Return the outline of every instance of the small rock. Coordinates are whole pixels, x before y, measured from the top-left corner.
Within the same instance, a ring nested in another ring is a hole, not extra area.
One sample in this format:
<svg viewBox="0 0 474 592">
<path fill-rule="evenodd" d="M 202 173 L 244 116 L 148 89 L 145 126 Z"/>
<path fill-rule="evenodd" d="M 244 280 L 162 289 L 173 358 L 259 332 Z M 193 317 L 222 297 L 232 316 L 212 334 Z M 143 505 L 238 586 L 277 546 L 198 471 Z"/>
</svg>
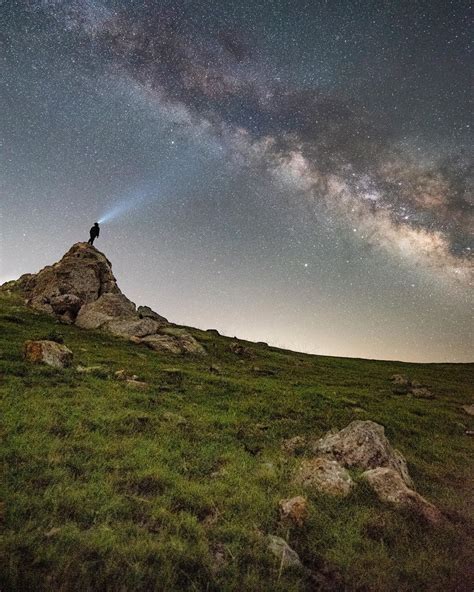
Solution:
<svg viewBox="0 0 474 592">
<path fill-rule="evenodd" d="M 321 457 L 303 461 L 299 469 L 295 479 L 296 483 L 305 487 L 309 487 L 330 495 L 347 496 L 355 484 L 347 470 L 336 461 L 328 458 Z"/>
<path fill-rule="evenodd" d="M 44 340 L 29 340 L 24 343 L 24 357 L 28 362 L 35 363 L 43 363 L 58 368 L 63 368 L 72 365 L 73 354 L 71 350 L 64 345 L 54 341 Z"/>
<path fill-rule="evenodd" d="M 280 516 L 282 520 L 293 523 L 298 526 L 302 526 L 308 515 L 308 507 L 307 500 L 301 496 L 297 496 L 289 499 L 283 499 L 279 501 Z"/>
<path fill-rule="evenodd" d="M 363 472 L 362 476 L 377 495 L 381 501 L 392 505 L 399 508 L 407 508 L 413 510 L 431 524 L 439 524 L 442 520 L 442 514 L 436 507 L 419 494 L 408 487 L 399 473 L 391 468 L 380 467 Z"/>
<path fill-rule="evenodd" d="M 282 568 L 297 567 L 303 567 L 298 554 L 288 545 L 283 538 L 272 535 L 267 535 L 268 544 L 268 548 L 279 561 Z"/>
<path fill-rule="evenodd" d="M 421 388 L 412 388 L 410 392 L 414 397 L 419 398 L 426 399 L 430 400 L 435 398 L 435 396 L 428 388 L 424 387 L 419 387 Z"/>
<path fill-rule="evenodd" d="M 133 374 L 128 374 L 125 369 L 121 369 L 114 372 L 114 375 L 117 380 L 126 381 L 136 381 L 138 380 L 138 376 Z"/>
<path fill-rule="evenodd" d="M 393 374 L 390 378 L 390 379 L 394 384 L 404 386 L 410 386 L 411 382 L 409 378 L 405 375 L 401 374 Z"/>
<path fill-rule="evenodd" d="M 474 416 L 474 404 L 470 404 L 472 405 L 466 405 L 462 406 L 462 409 L 469 415 Z"/>
<path fill-rule="evenodd" d="M 209 368 L 209 372 L 213 374 L 219 375 L 222 374 L 221 368 L 217 365 L 213 364 L 211 364 Z"/>
<path fill-rule="evenodd" d="M 282 450 L 288 454 L 294 455 L 298 455 L 305 451 L 307 444 L 306 438 L 298 435 L 291 438 L 285 439 L 282 444 Z"/>
</svg>

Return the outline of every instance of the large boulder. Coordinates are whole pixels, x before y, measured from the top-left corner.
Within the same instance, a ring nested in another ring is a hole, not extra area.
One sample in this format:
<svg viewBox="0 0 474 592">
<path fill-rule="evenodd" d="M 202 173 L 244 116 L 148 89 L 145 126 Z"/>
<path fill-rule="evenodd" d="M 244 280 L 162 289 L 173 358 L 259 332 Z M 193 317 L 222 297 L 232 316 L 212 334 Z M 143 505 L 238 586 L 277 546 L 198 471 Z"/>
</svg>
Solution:
<svg viewBox="0 0 474 592">
<path fill-rule="evenodd" d="M 301 464 L 295 478 L 295 483 L 311 489 L 331 495 L 344 497 L 348 495 L 353 487 L 354 483 L 348 471 L 335 460 L 323 457 L 304 460 Z"/>
<path fill-rule="evenodd" d="M 71 365 L 73 357 L 72 351 L 64 345 L 51 340 L 29 340 L 24 343 L 23 350 L 24 357 L 26 361 L 37 364 L 42 363 L 49 365 L 56 368 L 63 368 Z"/>
<path fill-rule="evenodd" d="M 150 318 L 144 318 L 142 319 L 138 318 L 131 318 L 119 319 L 107 322 L 104 327 L 105 330 L 117 336 L 124 337 L 143 337 L 157 333 L 161 326 L 158 322 Z"/>
<path fill-rule="evenodd" d="M 413 511 L 419 515 L 428 522 L 432 524 L 439 524 L 442 520 L 442 514 L 436 507 L 419 494 L 408 487 L 398 472 L 392 468 L 380 467 L 366 471 L 362 474 L 362 478 L 366 480 L 369 485 L 374 491 L 380 500 L 397 508 L 405 508 Z"/>
<path fill-rule="evenodd" d="M 405 483 L 410 486 L 412 482 L 408 472 L 406 461 L 400 452 L 392 448 L 385 435 L 384 426 L 369 420 L 365 421 L 357 420 L 352 422 L 342 430 L 335 432 L 331 431 L 313 445 L 313 452 L 320 455 L 330 455 L 346 468 L 373 469 L 379 467 L 389 467 L 399 473 Z"/>
<path fill-rule="evenodd" d="M 83 305 L 76 318 L 76 325 L 85 329 L 96 329 L 103 326 L 110 321 L 121 319 L 140 320 L 136 314 L 135 305 L 123 294 L 108 293 L 101 295 L 96 301 Z"/>
<path fill-rule="evenodd" d="M 105 293 L 121 293 L 113 274 L 111 264 L 105 256 L 96 249 L 86 243 L 75 243 L 59 262 L 45 268 L 35 274 L 29 274 L 21 277 L 17 285 L 26 297 L 28 304 L 34 308 L 51 314 L 55 314 L 54 306 L 61 308 L 67 305 L 66 310 L 69 320 L 73 320 L 75 314 L 79 310 L 77 306 L 92 302 Z M 57 298 L 65 295 L 73 295 L 79 299 L 72 302 L 62 302 Z M 60 312 L 59 316 L 65 313 Z"/>
</svg>

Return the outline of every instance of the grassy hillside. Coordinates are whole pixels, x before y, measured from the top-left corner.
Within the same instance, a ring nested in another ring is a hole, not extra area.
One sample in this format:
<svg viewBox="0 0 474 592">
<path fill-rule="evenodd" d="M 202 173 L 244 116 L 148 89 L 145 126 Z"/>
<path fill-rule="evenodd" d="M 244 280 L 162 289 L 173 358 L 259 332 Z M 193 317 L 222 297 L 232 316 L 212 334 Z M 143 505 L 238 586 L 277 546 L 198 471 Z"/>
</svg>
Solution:
<svg viewBox="0 0 474 592">
<path fill-rule="evenodd" d="M 472 477 L 469 483 L 469 458 L 474 442 L 465 429 L 474 429 L 474 421 L 459 407 L 472 401 L 473 365 L 422 365 L 304 355 L 256 344 L 243 343 L 250 355 L 240 356 L 229 350 L 231 340 L 209 332 L 191 330 L 211 354 L 205 358 L 164 356 L 116 338 L 63 325 L 25 308 L 18 297 L 0 294 L 0 372 L 2 457 L 0 569 L 0 590 L 71 591 L 199 590 L 216 591 L 303 591 L 307 590 L 440 591 L 472 589 Z M 281 446 L 283 439 L 298 435 L 318 437 L 331 428 L 342 428 L 354 419 L 371 419 L 384 425 L 390 442 L 405 454 L 418 491 L 440 507 L 450 518 L 442 528 L 429 527 L 411 513 L 399 512 L 382 505 L 363 482 L 345 500 L 311 493 L 292 484 L 292 474 L 302 458 L 286 455 Z M 76 356 L 73 368 L 61 370 L 22 361 L 22 344 L 26 339 L 41 338 L 59 331 Z M 278 500 L 300 494 L 308 498 L 310 515 L 304 527 L 287 528 L 279 523 Z M 306 570 L 283 570 L 266 546 L 264 534 L 281 535 L 298 552 Z M 399 371 L 431 386 L 437 399 L 424 400 L 393 394 L 389 376 Z M 132 390 L 112 375 L 122 368 L 150 384 L 146 390 Z M 90 373 L 78 373 L 75 365 L 100 366 Z"/>
</svg>

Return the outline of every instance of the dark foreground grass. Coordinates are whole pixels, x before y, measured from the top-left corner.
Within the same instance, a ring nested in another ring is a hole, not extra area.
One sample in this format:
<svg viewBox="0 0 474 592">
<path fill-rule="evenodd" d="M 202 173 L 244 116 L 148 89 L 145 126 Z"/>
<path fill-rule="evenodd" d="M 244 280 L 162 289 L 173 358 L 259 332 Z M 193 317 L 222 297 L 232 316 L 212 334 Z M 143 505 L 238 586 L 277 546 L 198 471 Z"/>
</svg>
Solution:
<svg viewBox="0 0 474 592">
<path fill-rule="evenodd" d="M 464 432 L 474 426 L 460 405 L 472 402 L 473 365 L 422 365 L 302 355 L 256 344 L 246 344 L 253 357 L 241 359 L 229 350 L 230 340 L 208 332 L 192 331 L 211 354 L 205 358 L 168 357 L 105 335 L 56 324 L 52 319 L 27 310 L 16 296 L 0 295 L 0 361 L 2 486 L 1 491 L 0 590 L 5 591 L 53 591 L 304 591 L 308 590 L 437 591 L 472 590 L 472 480 L 469 476 L 472 441 Z M 299 460 L 282 453 L 281 440 L 296 435 L 318 437 L 331 428 L 342 428 L 354 419 L 369 419 L 382 423 L 392 444 L 404 453 L 418 490 L 448 514 L 449 522 L 440 529 L 429 528 L 409 513 L 399 513 L 381 505 L 362 483 L 344 500 L 302 491 L 290 479 Z M 26 364 L 21 357 L 24 340 L 45 337 L 59 331 L 75 356 L 75 367 L 62 371 Z M 278 500 L 302 493 L 310 502 L 310 515 L 304 527 L 287 529 L 278 522 Z M 264 535 L 269 533 L 284 537 L 300 556 L 306 570 L 281 571 L 279 563 L 266 549 Z M 437 399 L 429 401 L 391 394 L 389 376 L 400 371 L 431 386 Z M 124 368 L 150 384 L 146 391 L 135 391 L 113 378 L 113 371 Z M 101 366 L 90 374 L 77 373 L 76 364 Z M 209 371 L 211 363 L 220 367 L 220 375 Z"/>
</svg>

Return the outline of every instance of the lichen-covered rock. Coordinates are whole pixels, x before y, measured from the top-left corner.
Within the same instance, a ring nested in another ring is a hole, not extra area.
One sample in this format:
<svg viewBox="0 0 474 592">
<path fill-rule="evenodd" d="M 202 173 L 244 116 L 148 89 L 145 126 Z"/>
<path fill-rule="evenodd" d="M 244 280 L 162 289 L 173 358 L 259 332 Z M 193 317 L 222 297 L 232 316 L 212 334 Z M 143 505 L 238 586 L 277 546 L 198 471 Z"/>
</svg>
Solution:
<svg viewBox="0 0 474 592">
<path fill-rule="evenodd" d="M 73 323 L 82 305 L 81 299 L 74 294 L 63 294 L 61 295 L 51 297 L 50 301 L 50 305 L 54 314 L 63 322 L 68 323 Z"/>
<path fill-rule="evenodd" d="M 303 567 L 298 554 L 288 545 L 283 538 L 272 535 L 268 535 L 267 538 L 268 544 L 268 548 L 273 555 L 277 558 L 282 568 L 297 567 Z"/>
<path fill-rule="evenodd" d="M 64 345 L 54 341 L 44 340 L 29 340 L 24 343 L 24 357 L 28 362 L 35 363 L 43 363 L 58 368 L 63 368 L 71 365 L 73 357 L 72 351 Z"/>
<path fill-rule="evenodd" d="M 391 468 L 381 467 L 365 471 L 362 476 L 377 495 L 380 500 L 397 508 L 406 508 L 415 512 L 431 524 L 439 524 L 442 520 L 442 514 L 435 506 L 419 494 L 408 487 L 398 472 Z"/>
<path fill-rule="evenodd" d="M 414 397 L 424 399 L 431 400 L 435 398 L 435 396 L 428 388 L 424 387 L 418 387 L 416 388 L 412 388 L 410 391 L 411 393 Z"/>
<path fill-rule="evenodd" d="M 335 460 L 323 457 L 303 460 L 297 472 L 295 479 L 295 483 L 330 495 L 343 496 L 347 496 L 353 487 L 354 483 L 348 471 Z"/>
<path fill-rule="evenodd" d="M 308 504 L 306 499 L 301 496 L 296 496 L 289 499 L 283 499 L 279 501 L 280 518 L 285 522 L 295 524 L 293 525 L 302 526 L 306 520 L 308 515 Z"/>
<path fill-rule="evenodd" d="M 373 469 L 379 467 L 390 467 L 399 473 L 407 485 L 411 485 L 411 479 L 409 475 L 405 459 L 400 452 L 392 448 L 385 435 L 384 426 L 369 420 L 357 420 L 352 422 L 342 430 L 335 432 L 330 432 L 313 445 L 313 453 L 330 455 L 347 468 Z"/>
<path fill-rule="evenodd" d="M 391 382 L 396 385 L 405 386 L 410 386 L 411 382 L 409 378 L 405 375 L 401 374 L 393 374 L 390 378 Z"/>
</svg>

